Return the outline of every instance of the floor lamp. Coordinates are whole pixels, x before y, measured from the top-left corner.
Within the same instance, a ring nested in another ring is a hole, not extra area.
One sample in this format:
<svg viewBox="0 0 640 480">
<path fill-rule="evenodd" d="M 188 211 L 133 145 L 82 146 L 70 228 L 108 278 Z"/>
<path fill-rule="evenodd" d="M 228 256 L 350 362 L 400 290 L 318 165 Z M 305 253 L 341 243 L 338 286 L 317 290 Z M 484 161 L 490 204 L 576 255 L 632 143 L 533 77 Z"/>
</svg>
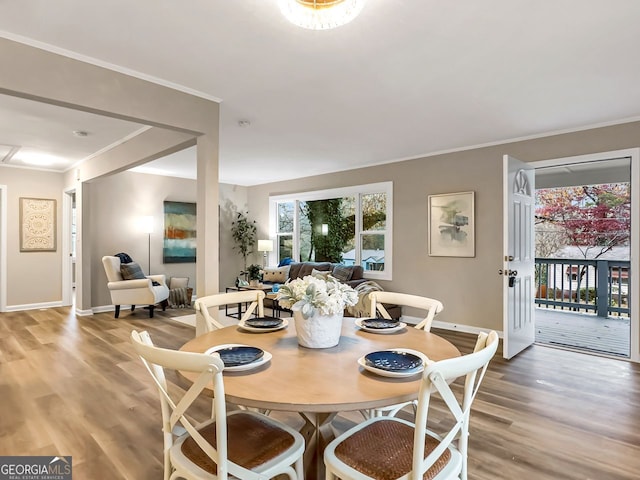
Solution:
<svg viewBox="0 0 640 480">
<path fill-rule="evenodd" d="M 148 235 L 148 274 L 151 275 L 150 262 L 150 237 L 154 230 L 153 216 L 143 216 L 141 219 L 141 223 L 142 231 Z"/>
<path fill-rule="evenodd" d="M 264 269 L 267 265 L 267 258 L 268 252 L 274 251 L 273 250 L 273 241 L 269 239 L 265 240 L 258 240 L 258 250 L 259 252 L 263 252 L 263 267 Z"/>
</svg>

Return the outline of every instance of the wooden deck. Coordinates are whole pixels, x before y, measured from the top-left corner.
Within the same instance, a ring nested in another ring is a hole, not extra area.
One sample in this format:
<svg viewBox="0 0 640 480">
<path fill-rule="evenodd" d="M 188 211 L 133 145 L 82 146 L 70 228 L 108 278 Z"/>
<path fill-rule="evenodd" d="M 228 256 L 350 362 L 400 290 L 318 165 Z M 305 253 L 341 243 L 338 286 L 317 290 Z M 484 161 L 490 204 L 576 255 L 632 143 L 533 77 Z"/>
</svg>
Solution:
<svg viewBox="0 0 640 480">
<path fill-rule="evenodd" d="M 536 342 L 542 344 L 565 347 L 577 350 L 628 358 L 630 354 L 630 318 L 605 318 L 590 314 L 578 313 L 540 308 L 535 308 Z"/>
</svg>

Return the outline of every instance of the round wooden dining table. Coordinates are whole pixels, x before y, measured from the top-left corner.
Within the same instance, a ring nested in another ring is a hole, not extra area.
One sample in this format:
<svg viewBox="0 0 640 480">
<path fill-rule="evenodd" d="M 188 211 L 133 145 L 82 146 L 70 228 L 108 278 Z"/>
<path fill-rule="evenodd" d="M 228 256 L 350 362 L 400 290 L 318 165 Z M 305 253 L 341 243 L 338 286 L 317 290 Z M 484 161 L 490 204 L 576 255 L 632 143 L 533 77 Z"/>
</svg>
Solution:
<svg viewBox="0 0 640 480">
<path fill-rule="evenodd" d="M 239 344 L 257 347 L 272 355 L 270 361 L 256 368 L 239 372 L 224 372 L 225 397 L 229 403 L 261 409 L 298 412 L 306 424 L 299 430 L 305 438 L 305 467 L 307 479 L 324 479 L 322 456 L 323 448 L 335 436 L 330 423 L 338 412 L 365 410 L 416 400 L 422 375 L 400 378 L 391 378 L 371 373 L 358 364 L 358 359 L 371 352 L 399 348 L 416 350 L 434 361 L 460 356 L 460 351 L 448 341 L 434 334 L 408 326 L 400 331 L 388 334 L 369 333 L 356 326 L 353 318 L 344 318 L 339 344 L 333 348 L 313 349 L 299 346 L 292 317 L 287 328 L 266 333 L 247 332 L 238 326 L 231 326 L 200 335 L 183 345 L 180 350 L 201 353 L 214 346 L 226 344 Z M 188 380 L 194 380 L 199 374 L 180 372 Z"/>
<path fill-rule="evenodd" d="M 224 344 L 239 344 L 257 347 L 272 355 L 272 359 L 260 367 L 240 372 L 224 372 L 225 394 L 229 402 L 259 409 L 304 412 L 338 412 L 370 409 L 413 400 L 417 398 L 421 375 L 404 378 L 383 377 L 365 370 L 358 363 L 359 358 L 373 351 L 401 348 L 416 350 L 427 355 L 430 360 L 435 361 L 460 356 L 459 350 L 448 341 L 434 334 L 408 326 L 400 331 L 390 334 L 369 333 L 356 326 L 353 318 L 344 318 L 339 344 L 333 348 L 314 349 L 298 346 L 293 318 L 286 329 L 265 333 L 248 332 L 235 325 L 200 335 L 183 345 L 180 350 L 201 353 L 213 346 Z M 193 381 L 198 375 L 184 372 L 183 376 Z"/>
</svg>

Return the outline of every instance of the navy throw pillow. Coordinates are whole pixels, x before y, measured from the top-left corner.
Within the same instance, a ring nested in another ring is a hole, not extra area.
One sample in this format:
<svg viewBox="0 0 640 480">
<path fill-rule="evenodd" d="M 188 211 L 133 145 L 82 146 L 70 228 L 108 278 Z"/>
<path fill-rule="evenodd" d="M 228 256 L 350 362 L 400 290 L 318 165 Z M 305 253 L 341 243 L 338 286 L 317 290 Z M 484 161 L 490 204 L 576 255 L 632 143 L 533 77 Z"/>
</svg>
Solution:
<svg viewBox="0 0 640 480">
<path fill-rule="evenodd" d="M 124 280 L 144 279 L 146 278 L 139 265 L 134 262 L 130 262 L 132 263 L 121 264 L 120 270 L 122 276 Z"/>
</svg>

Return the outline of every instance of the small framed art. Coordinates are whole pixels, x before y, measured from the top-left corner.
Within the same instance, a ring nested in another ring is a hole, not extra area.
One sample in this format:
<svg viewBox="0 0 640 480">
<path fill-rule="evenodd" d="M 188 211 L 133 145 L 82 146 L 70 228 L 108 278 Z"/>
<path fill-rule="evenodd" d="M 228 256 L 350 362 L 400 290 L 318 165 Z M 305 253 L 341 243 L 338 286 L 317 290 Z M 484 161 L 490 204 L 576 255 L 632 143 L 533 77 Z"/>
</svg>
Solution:
<svg viewBox="0 0 640 480">
<path fill-rule="evenodd" d="M 56 252 L 56 199 L 44 199 L 19 197 L 20 247 L 20 252 Z"/>
<path fill-rule="evenodd" d="M 475 257 L 475 246 L 474 191 L 468 192 L 434 195 L 428 195 L 429 232 L 428 237 L 428 255 L 433 256 L 468 257 Z"/>
</svg>

